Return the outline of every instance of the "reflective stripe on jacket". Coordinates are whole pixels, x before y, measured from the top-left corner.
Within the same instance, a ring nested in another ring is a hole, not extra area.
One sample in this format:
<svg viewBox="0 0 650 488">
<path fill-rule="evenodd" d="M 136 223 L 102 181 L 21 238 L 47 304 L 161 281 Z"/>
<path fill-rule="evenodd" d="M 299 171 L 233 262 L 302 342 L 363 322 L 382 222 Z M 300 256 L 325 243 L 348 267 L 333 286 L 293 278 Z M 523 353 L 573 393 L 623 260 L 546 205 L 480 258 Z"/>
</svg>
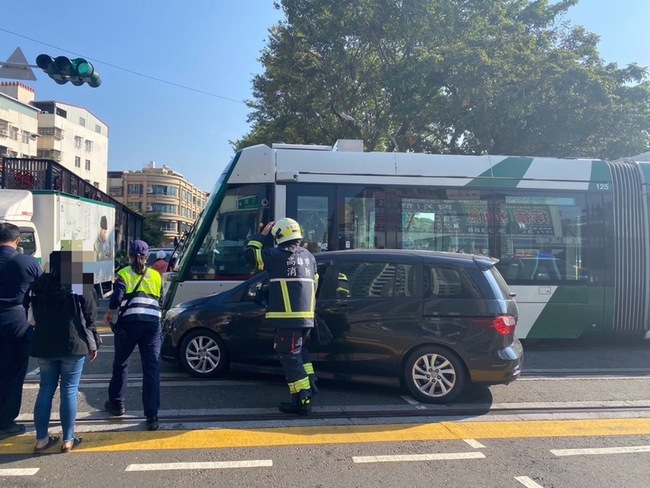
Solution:
<svg viewBox="0 0 650 488">
<path fill-rule="evenodd" d="M 120 308 L 121 318 L 127 320 L 135 320 L 139 319 L 148 320 L 154 319 L 159 320 L 161 316 L 159 299 L 161 298 L 162 278 L 160 274 L 154 270 L 147 268 L 144 276 L 135 294 L 133 293 L 141 276 L 135 273 L 129 265 L 117 272 L 118 276 L 124 281 L 125 287 L 125 293 L 120 303 Z"/>
</svg>

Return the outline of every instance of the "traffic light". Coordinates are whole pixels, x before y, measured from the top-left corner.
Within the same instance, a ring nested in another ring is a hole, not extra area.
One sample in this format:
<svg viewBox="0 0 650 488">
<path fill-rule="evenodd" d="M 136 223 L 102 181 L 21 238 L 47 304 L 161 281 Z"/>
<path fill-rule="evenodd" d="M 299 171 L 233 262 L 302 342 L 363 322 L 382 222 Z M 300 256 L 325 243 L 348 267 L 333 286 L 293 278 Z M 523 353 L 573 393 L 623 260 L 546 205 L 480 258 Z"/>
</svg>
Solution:
<svg viewBox="0 0 650 488">
<path fill-rule="evenodd" d="M 39 54 L 36 59 L 36 65 L 40 68 L 59 84 L 64 84 L 69 81 L 76 86 L 80 86 L 87 82 L 90 87 L 98 87 L 101 83 L 101 79 L 98 72 L 94 68 L 92 64 L 83 58 L 78 58 L 70 59 L 64 56 L 60 56 L 53 58 L 46 54 Z"/>
</svg>

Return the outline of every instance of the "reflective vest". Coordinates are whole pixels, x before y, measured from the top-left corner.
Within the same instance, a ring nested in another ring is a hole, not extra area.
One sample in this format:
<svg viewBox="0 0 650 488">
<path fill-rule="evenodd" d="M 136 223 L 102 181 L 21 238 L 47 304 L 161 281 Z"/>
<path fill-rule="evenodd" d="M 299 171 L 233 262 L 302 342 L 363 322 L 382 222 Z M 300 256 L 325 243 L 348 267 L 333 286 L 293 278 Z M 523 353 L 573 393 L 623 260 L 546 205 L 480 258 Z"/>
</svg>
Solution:
<svg viewBox="0 0 650 488">
<path fill-rule="evenodd" d="M 264 248 L 262 241 L 253 236 L 246 246 L 253 250 L 258 269 L 267 271 L 269 275 L 269 294 L 266 318 L 272 320 L 278 320 L 278 326 L 291 328 L 314 327 L 315 294 L 318 275 L 316 261 L 313 255 L 306 249 L 298 245 L 273 247 Z"/>
<path fill-rule="evenodd" d="M 161 297 L 162 282 L 162 278 L 160 274 L 154 270 L 147 268 L 144 276 L 135 294 L 133 292 L 142 276 L 135 273 L 130 266 L 128 266 L 118 271 L 117 275 L 125 282 L 125 293 L 120 304 L 120 318 L 127 320 L 135 320 L 139 319 L 150 320 L 155 319 L 159 320 L 161 316 L 159 301 Z"/>
</svg>

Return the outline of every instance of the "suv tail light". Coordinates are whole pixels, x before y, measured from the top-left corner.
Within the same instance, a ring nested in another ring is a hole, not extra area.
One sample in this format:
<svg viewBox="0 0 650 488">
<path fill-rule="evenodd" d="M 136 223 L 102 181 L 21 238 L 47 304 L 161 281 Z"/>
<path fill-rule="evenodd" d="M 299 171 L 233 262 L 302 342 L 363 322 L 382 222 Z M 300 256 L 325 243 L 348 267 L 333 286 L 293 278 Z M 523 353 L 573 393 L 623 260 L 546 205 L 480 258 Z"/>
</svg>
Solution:
<svg viewBox="0 0 650 488">
<path fill-rule="evenodd" d="M 511 315 L 502 315 L 494 317 L 488 317 L 474 318 L 470 319 L 470 323 L 483 328 L 495 331 L 497 334 L 505 336 L 505 335 L 514 334 L 517 321 L 515 317 Z"/>
<path fill-rule="evenodd" d="M 515 328 L 517 323 L 516 318 L 510 315 L 496 316 L 492 321 L 492 326 L 499 335 L 505 335 L 514 334 Z"/>
</svg>

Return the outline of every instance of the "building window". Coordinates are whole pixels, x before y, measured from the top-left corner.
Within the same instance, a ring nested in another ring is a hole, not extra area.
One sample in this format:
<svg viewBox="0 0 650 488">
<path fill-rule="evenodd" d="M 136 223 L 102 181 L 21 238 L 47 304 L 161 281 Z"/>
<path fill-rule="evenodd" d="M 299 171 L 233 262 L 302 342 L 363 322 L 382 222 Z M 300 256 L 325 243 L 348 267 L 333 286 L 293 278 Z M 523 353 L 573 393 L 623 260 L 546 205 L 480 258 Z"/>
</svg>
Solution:
<svg viewBox="0 0 650 488">
<path fill-rule="evenodd" d="M 152 185 L 153 194 L 158 195 L 167 196 L 171 196 L 176 197 L 178 194 L 178 187 L 173 186 L 161 185 Z"/>
<path fill-rule="evenodd" d="M 101 126 L 97 124 L 95 126 L 95 132 L 99 134 L 101 134 Z"/>
<path fill-rule="evenodd" d="M 86 140 L 85 143 L 85 151 L 90 152 L 93 150 L 93 141 L 89 140 Z"/>
<path fill-rule="evenodd" d="M 90 160 L 86 159 L 85 162 L 85 168 L 86 170 L 90 170 L 91 168 L 91 164 Z"/>
<path fill-rule="evenodd" d="M 11 126 L 13 127 L 10 127 L 10 133 L 9 135 L 10 139 L 14 140 L 18 140 L 18 129 L 19 128 Z"/>
<path fill-rule="evenodd" d="M 26 131 L 22 131 L 21 134 L 22 139 L 22 143 L 29 143 L 30 141 L 30 133 Z"/>
<path fill-rule="evenodd" d="M 176 221 L 172 221 L 168 222 L 161 222 L 161 230 L 165 231 L 166 232 L 177 232 L 178 224 Z"/>
<path fill-rule="evenodd" d="M 167 204 L 155 203 L 151 205 L 152 209 L 152 211 L 156 213 L 167 214 L 177 214 L 177 206 L 175 205 Z"/>
<path fill-rule="evenodd" d="M 81 166 L 81 158 L 79 156 L 75 156 L 75 166 L 76 168 L 80 168 Z"/>
<path fill-rule="evenodd" d="M 143 192 L 143 185 L 141 184 L 129 184 L 127 190 L 127 194 L 130 195 L 141 195 Z"/>
<path fill-rule="evenodd" d="M 77 148 L 81 148 L 82 146 L 82 137 L 78 136 L 75 136 L 74 140 L 75 142 L 75 147 Z"/>
<path fill-rule="evenodd" d="M 80 126 L 85 127 L 86 123 L 85 118 L 81 117 L 79 119 L 79 124 Z"/>
</svg>

